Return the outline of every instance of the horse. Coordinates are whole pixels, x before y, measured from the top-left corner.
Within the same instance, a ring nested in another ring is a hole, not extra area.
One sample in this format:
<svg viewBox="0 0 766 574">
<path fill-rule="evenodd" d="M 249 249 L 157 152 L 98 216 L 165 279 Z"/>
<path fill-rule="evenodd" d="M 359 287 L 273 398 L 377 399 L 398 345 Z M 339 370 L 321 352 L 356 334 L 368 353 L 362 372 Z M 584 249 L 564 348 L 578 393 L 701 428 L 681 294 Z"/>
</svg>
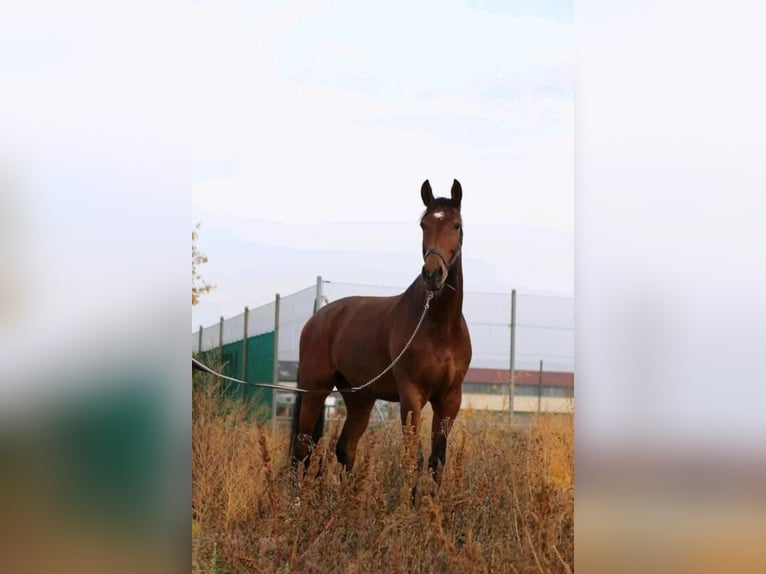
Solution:
<svg viewBox="0 0 766 574">
<path fill-rule="evenodd" d="M 455 178 L 449 198 L 435 197 L 427 178 L 421 186 L 421 199 L 426 208 L 421 215 L 423 265 L 418 275 L 403 293 L 389 297 L 351 296 L 336 300 L 318 309 L 303 327 L 299 342 L 298 387 L 309 392 L 299 394 L 294 407 L 291 434 L 292 465 L 306 464 L 324 429 L 324 405 L 326 397 L 336 388 L 343 394 L 347 415 L 335 451 L 338 462 L 349 472 L 353 469 L 358 443 L 366 429 L 376 400 L 400 403 L 401 422 L 405 433 L 420 429 L 421 411 L 427 402 L 432 404 L 431 453 L 427 464 L 433 477 L 439 482 L 446 457 L 447 437 L 461 405 L 463 381 L 472 357 L 470 334 L 462 312 L 463 296 L 461 185 Z M 418 467 L 422 469 L 423 453 L 419 448 Z"/>
</svg>

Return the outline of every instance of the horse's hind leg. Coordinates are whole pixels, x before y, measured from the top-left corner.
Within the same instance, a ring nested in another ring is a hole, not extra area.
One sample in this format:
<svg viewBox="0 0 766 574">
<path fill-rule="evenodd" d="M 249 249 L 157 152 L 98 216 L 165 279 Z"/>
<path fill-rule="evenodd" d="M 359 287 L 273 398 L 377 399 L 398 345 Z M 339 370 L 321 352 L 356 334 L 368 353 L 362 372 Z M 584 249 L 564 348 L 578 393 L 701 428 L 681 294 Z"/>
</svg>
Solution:
<svg viewBox="0 0 766 574">
<path fill-rule="evenodd" d="M 371 413 L 375 400 L 357 395 L 351 394 L 347 394 L 343 397 L 346 405 L 347 415 L 343 428 L 336 447 L 336 455 L 339 462 L 348 471 L 352 470 L 354 464 L 357 447 L 360 439 L 368 425 Z"/>
<path fill-rule="evenodd" d="M 293 458 L 294 462 L 304 461 L 308 465 L 311 452 L 318 442 L 323 432 L 324 420 L 324 402 L 330 391 L 325 392 L 307 393 L 301 397 L 300 410 L 297 414 L 297 430 L 293 450 Z"/>
</svg>

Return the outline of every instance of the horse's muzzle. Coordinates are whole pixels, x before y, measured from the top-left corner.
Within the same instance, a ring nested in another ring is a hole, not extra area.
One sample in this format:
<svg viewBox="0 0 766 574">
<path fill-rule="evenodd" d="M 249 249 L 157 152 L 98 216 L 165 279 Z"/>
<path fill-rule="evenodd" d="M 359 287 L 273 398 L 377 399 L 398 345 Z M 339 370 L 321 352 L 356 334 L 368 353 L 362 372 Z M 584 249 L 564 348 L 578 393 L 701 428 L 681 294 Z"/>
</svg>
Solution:
<svg viewBox="0 0 766 574">
<path fill-rule="evenodd" d="M 446 280 L 446 271 L 443 265 L 439 264 L 429 271 L 424 264 L 421 275 L 428 290 L 433 291 L 438 291 L 443 287 Z"/>
</svg>

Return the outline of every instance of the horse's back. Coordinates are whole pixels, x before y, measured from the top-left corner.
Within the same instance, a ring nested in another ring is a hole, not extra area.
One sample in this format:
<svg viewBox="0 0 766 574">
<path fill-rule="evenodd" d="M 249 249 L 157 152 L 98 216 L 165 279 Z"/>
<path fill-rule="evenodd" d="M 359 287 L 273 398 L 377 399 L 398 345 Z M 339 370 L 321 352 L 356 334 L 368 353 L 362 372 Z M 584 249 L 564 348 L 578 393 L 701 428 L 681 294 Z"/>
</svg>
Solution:
<svg viewBox="0 0 766 574">
<path fill-rule="evenodd" d="M 332 338 L 350 328 L 359 328 L 372 318 L 380 317 L 388 312 L 395 301 L 396 297 L 349 296 L 332 302 L 319 309 L 308 321 L 304 327 L 300 339 L 319 336 L 323 338 Z"/>
<path fill-rule="evenodd" d="M 350 296 L 332 302 L 319 309 L 307 322 L 301 331 L 299 366 L 304 365 L 315 371 L 337 370 L 338 355 L 342 352 L 349 351 L 364 344 L 373 337 L 378 329 L 385 329 L 385 322 L 397 297 Z"/>
</svg>

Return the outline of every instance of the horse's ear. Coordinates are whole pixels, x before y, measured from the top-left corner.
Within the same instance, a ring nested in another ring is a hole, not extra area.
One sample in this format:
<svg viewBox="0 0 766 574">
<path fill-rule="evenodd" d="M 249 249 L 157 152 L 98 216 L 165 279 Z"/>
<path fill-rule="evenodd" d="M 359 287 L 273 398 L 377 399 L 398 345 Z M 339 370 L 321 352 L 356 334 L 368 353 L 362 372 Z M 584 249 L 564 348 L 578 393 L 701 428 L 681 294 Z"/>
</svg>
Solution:
<svg viewBox="0 0 766 574">
<path fill-rule="evenodd" d="M 454 179 L 452 188 L 451 189 L 451 199 L 459 210 L 461 202 L 462 196 L 462 189 L 461 185 L 457 179 Z"/>
<path fill-rule="evenodd" d="M 426 207 L 428 207 L 434 199 L 433 193 L 428 178 L 423 183 L 421 189 L 421 197 Z"/>
</svg>

